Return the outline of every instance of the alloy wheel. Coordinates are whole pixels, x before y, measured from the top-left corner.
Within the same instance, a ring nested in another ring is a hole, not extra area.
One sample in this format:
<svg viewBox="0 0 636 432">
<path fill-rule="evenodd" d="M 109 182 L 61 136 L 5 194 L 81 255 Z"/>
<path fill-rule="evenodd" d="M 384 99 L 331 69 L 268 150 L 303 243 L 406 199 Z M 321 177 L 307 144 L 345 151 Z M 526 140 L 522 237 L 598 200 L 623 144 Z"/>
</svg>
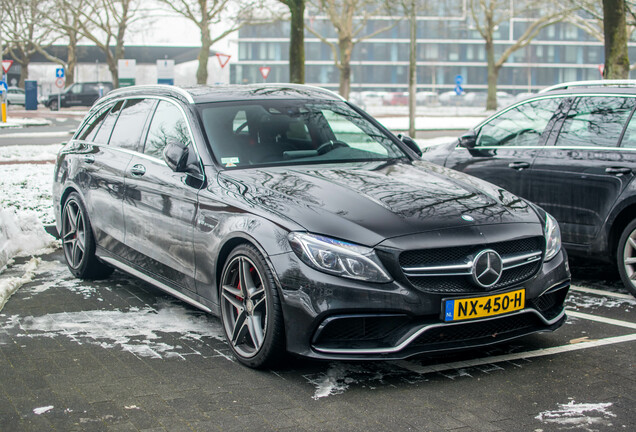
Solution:
<svg viewBox="0 0 636 432">
<path fill-rule="evenodd" d="M 70 200 L 65 204 L 62 225 L 62 238 L 64 251 L 68 264 L 74 269 L 78 269 L 81 265 L 85 254 L 86 242 L 86 229 L 85 218 L 79 204 L 74 200 Z"/>
<path fill-rule="evenodd" d="M 623 253 L 623 262 L 625 274 L 629 280 L 631 285 L 632 289 L 636 288 L 636 230 L 632 230 L 629 235 L 625 242 Z"/>
<path fill-rule="evenodd" d="M 223 322 L 228 339 L 237 354 L 245 358 L 250 358 L 256 355 L 262 346 L 267 330 L 267 295 L 261 274 L 251 259 L 243 255 L 237 255 L 225 268 L 222 279 L 221 302 Z"/>
</svg>

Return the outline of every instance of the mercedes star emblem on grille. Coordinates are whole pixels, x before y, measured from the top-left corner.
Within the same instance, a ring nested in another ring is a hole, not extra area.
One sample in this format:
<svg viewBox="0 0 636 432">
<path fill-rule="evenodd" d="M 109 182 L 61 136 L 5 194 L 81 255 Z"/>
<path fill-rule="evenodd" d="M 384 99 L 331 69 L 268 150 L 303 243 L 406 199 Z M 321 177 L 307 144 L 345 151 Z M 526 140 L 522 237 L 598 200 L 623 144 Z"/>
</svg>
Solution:
<svg viewBox="0 0 636 432">
<path fill-rule="evenodd" d="M 488 288 L 496 284 L 499 280 L 501 276 L 503 268 L 503 263 L 499 254 L 495 251 L 491 249 L 487 249 L 480 252 L 476 255 L 473 261 L 471 275 L 474 283 L 483 288 Z"/>
</svg>

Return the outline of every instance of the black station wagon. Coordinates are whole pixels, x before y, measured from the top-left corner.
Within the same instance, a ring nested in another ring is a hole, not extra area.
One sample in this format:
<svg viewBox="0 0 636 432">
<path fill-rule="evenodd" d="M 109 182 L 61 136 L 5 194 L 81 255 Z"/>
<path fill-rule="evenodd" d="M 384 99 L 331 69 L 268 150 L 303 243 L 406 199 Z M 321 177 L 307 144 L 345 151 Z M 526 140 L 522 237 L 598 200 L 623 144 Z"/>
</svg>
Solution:
<svg viewBox="0 0 636 432">
<path fill-rule="evenodd" d="M 555 330 L 565 322 L 563 303 L 571 280 L 556 221 L 540 208 L 492 184 L 419 159 L 419 148 L 408 137 L 397 138 L 365 113 L 329 91 L 304 85 L 176 88 L 165 86 L 140 86 L 113 91 L 94 105 L 70 142 L 61 149 L 56 163 L 53 195 L 58 228 L 69 269 L 79 278 L 107 277 L 114 267 L 132 274 L 197 307 L 220 316 L 229 346 L 241 363 L 253 367 L 272 365 L 286 352 L 319 359 L 399 359 L 420 353 L 489 345 L 539 331 Z"/>
<path fill-rule="evenodd" d="M 432 149 L 423 155 L 425 159 L 489 181 L 537 204 L 555 217 L 559 223 L 563 238 L 563 243 L 570 255 L 616 263 L 626 288 L 636 295 L 636 134 L 636 81 L 602 81 L 594 82 L 567 83 L 546 90 L 536 96 L 505 108 L 492 116 L 455 142 Z"/>
</svg>

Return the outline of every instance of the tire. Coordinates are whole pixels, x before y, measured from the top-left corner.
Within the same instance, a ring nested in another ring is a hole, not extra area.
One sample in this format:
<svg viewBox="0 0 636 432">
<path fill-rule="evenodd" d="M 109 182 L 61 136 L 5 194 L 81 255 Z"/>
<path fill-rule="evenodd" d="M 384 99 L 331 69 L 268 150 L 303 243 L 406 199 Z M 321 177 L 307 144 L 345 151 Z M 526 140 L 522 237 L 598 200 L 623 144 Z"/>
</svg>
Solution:
<svg viewBox="0 0 636 432">
<path fill-rule="evenodd" d="M 63 249 L 66 262 L 69 269 L 74 276 L 83 279 L 98 279 L 107 277 L 113 272 L 113 268 L 99 261 L 95 255 L 95 249 L 96 245 L 86 207 L 77 193 L 73 192 L 68 197 L 63 206 L 62 215 L 61 237 L 63 244 Z"/>
<path fill-rule="evenodd" d="M 59 108 L 57 100 L 52 100 L 49 106 L 49 107 L 51 111 L 59 111 Z"/>
<path fill-rule="evenodd" d="M 622 280 L 625 287 L 632 295 L 636 296 L 636 219 L 626 226 L 621 235 L 619 242 L 616 256 L 618 269 Z"/>
<path fill-rule="evenodd" d="M 271 270 L 258 250 L 250 245 L 244 244 L 236 247 L 230 254 L 225 262 L 219 286 L 219 299 L 221 311 L 221 318 L 226 339 L 233 353 L 240 363 L 252 368 L 262 368 L 271 367 L 279 363 L 285 355 L 284 326 L 279 297 Z"/>
</svg>

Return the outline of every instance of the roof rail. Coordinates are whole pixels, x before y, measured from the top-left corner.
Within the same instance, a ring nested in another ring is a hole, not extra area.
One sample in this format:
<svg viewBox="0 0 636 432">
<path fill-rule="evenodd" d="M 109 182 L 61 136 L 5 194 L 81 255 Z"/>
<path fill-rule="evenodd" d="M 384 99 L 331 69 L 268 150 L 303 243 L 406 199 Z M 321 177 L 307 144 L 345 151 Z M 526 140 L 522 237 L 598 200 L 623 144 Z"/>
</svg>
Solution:
<svg viewBox="0 0 636 432">
<path fill-rule="evenodd" d="M 568 82 L 555 85 L 545 88 L 539 91 L 539 93 L 544 93 L 552 91 L 570 89 L 568 88 L 587 87 L 636 87 L 636 80 L 592 80 L 588 81 L 582 81 Z"/>
<path fill-rule="evenodd" d="M 192 95 L 188 92 L 180 87 L 172 85 L 162 84 L 151 84 L 147 85 L 137 85 L 130 87 L 122 87 L 112 90 L 108 92 L 108 96 L 115 96 L 128 90 L 137 89 L 148 89 L 146 90 L 155 89 L 170 90 L 181 95 L 190 103 L 194 103 Z"/>
</svg>

